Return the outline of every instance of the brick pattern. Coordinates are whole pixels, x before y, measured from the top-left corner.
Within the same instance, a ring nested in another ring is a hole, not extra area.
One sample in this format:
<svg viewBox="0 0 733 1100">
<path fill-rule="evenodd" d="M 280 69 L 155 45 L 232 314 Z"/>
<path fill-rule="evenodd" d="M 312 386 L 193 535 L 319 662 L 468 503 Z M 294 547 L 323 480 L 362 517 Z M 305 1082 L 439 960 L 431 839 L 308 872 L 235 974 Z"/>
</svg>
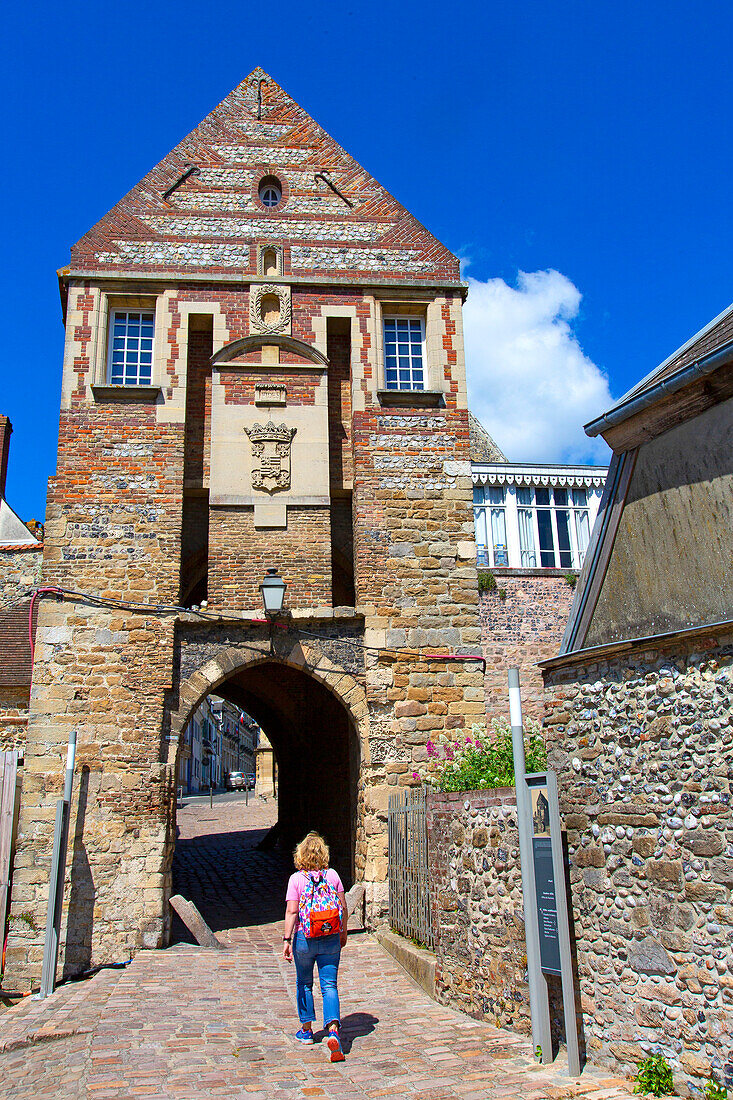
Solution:
<svg viewBox="0 0 733 1100">
<path fill-rule="evenodd" d="M 733 720 L 729 703 L 733 689 L 733 638 L 728 634 L 584 659 L 546 672 L 549 762 L 558 774 L 562 812 L 567 833 L 582 1007 L 589 1054 L 599 1064 L 630 1067 L 653 1050 L 661 1049 L 675 1071 L 676 1084 L 689 1077 L 701 1090 L 712 1066 L 730 1088 L 733 1059 L 730 1024 L 733 995 L 733 952 L 729 935 L 733 878 L 730 755 L 733 744 Z"/>
<path fill-rule="evenodd" d="M 209 598 L 212 605 L 229 609 L 262 609 L 259 586 L 268 568 L 283 562 L 289 562 L 287 600 L 289 607 L 328 606 L 331 602 L 331 552 L 330 513 L 328 508 L 288 506 L 288 529 L 263 530 L 254 528 L 254 508 L 211 508 L 209 523 Z"/>
<path fill-rule="evenodd" d="M 72 248 L 72 266 L 79 269 L 201 270 L 257 274 L 255 242 L 288 241 L 286 275 L 312 275 L 317 271 L 336 272 L 343 281 L 366 276 L 397 279 L 407 275 L 414 280 L 459 282 L 458 260 L 423 227 L 263 71 L 257 68 Z M 261 206 L 258 183 L 267 174 L 275 174 L 282 184 L 283 202 L 273 210 Z M 163 195 L 191 163 L 200 169 L 165 200 Z M 325 173 L 349 203 L 337 196 L 320 173 Z M 224 184 L 223 205 L 217 205 L 217 191 Z M 257 118 L 259 94 L 262 98 L 261 120 Z"/>
<path fill-rule="evenodd" d="M 483 650 L 486 661 L 486 706 L 488 719 L 508 716 L 508 668 L 519 668 L 524 715 L 541 721 L 544 715 L 544 684 L 537 662 L 553 657 L 558 651 L 572 603 L 574 591 L 561 575 L 521 576 L 494 570 L 497 590 L 481 594 L 479 608 Z"/>
</svg>

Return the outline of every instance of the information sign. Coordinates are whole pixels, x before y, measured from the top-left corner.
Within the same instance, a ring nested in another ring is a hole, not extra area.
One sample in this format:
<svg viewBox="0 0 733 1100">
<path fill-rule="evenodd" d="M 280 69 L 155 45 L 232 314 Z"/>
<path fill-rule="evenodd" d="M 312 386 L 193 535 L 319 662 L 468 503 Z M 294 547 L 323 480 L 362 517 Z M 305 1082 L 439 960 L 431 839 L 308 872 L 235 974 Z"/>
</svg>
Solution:
<svg viewBox="0 0 733 1100">
<path fill-rule="evenodd" d="M 554 876 L 551 840 L 549 836 L 534 836 L 533 841 L 533 854 L 535 887 L 538 915 L 538 924 L 541 968 L 543 972 L 562 975 Z"/>
</svg>

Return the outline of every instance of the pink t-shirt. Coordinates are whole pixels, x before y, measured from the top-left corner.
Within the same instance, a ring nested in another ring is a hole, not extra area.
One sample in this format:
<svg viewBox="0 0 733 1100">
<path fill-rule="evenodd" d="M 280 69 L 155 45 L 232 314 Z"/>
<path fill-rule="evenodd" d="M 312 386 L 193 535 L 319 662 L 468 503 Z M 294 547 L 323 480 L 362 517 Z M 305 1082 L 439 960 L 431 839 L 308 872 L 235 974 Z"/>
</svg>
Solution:
<svg viewBox="0 0 733 1100">
<path fill-rule="evenodd" d="M 296 901 L 299 905 L 301 896 L 303 892 L 310 880 L 307 875 L 302 872 L 295 872 L 289 879 L 286 895 L 286 901 Z M 325 872 L 325 879 L 336 891 L 340 893 L 344 892 L 344 887 L 338 874 L 333 868 L 328 868 Z M 296 921 L 293 932 L 297 931 L 300 923 L 296 917 Z"/>
</svg>

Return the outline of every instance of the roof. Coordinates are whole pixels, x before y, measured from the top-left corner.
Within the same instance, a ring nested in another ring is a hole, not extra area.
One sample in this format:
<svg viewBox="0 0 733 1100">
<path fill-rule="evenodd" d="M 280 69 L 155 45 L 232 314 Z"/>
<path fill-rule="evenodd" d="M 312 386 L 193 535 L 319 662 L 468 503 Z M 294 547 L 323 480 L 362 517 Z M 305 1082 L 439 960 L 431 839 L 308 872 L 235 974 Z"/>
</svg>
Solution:
<svg viewBox="0 0 733 1100">
<path fill-rule="evenodd" d="M 485 428 L 474 414 L 468 411 L 469 423 L 470 455 L 472 462 L 506 462 L 506 457 Z"/>
<path fill-rule="evenodd" d="M 42 545 L 17 515 L 4 498 L 0 500 L 0 549 L 7 545 L 28 545 L 33 548 Z"/>
<path fill-rule="evenodd" d="M 587 435 L 594 436 L 604 431 L 610 420 L 620 423 L 627 418 L 621 413 L 628 406 L 627 416 L 633 416 L 638 410 L 638 402 L 646 395 L 652 398 L 655 390 L 662 383 L 703 358 L 733 342 L 733 303 L 641 380 L 600 416 L 584 426 Z M 685 378 L 681 374 L 680 383 L 686 384 Z"/>
<path fill-rule="evenodd" d="M 98 272 L 135 275 L 169 273 L 219 274 L 230 279 L 259 274 L 257 243 L 287 247 L 282 270 L 290 283 L 336 278 L 351 282 L 413 281 L 461 286 L 458 260 L 340 146 L 263 70 L 257 67 L 72 248 L 70 268 L 60 272 L 60 276 Z M 259 182 L 274 175 L 281 185 L 282 199 L 271 209 L 261 204 Z"/>
<path fill-rule="evenodd" d="M 28 631 L 29 625 L 30 599 L 20 603 L 0 611 L 0 649 L 2 656 L 0 663 L 0 687 L 31 687 L 31 656 Z M 33 619 L 33 632 L 35 637 L 38 606 L 36 602 Z"/>
</svg>

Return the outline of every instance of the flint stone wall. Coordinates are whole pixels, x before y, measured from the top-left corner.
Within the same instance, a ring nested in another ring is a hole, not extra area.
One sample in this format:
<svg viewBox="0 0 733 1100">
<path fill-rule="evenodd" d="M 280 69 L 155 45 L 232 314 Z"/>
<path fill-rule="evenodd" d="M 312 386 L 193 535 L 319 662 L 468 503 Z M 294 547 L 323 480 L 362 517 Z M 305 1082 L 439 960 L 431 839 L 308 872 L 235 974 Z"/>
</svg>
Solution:
<svg viewBox="0 0 733 1100">
<path fill-rule="evenodd" d="M 528 1034 L 531 1030 L 528 986 L 526 978 L 526 954 L 515 790 L 509 787 L 496 790 L 429 794 L 427 802 L 427 827 L 433 925 L 436 959 L 435 983 L 437 999 L 474 1017 Z"/>
<path fill-rule="evenodd" d="M 675 1071 L 678 1089 L 691 1079 L 701 1086 L 713 1067 L 730 1087 L 733 1083 L 733 815 L 731 805 L 731 753 L 733 749 L 733 633 L 702 636 L 673 641 L 663 648 L 637 646 L 545 671 L 549 764 L 558 774 L 562 815 L 567 829 L 583 1018 L 589 1055 L 596 1063 L 628 1069 L 652 1050 L 661 1049 Z"/>
</svg>

